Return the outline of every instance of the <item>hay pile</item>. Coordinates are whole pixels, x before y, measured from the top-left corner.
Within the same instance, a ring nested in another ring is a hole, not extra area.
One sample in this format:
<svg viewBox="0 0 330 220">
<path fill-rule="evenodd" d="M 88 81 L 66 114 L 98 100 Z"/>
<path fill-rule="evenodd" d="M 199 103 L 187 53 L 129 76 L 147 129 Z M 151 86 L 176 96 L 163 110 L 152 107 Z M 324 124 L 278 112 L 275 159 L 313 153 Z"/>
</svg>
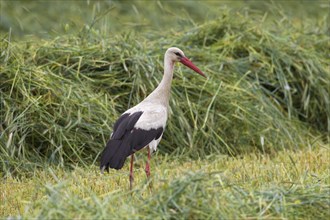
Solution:
<svg viewBox="0 0 330 220">
<path fill-rule="evenodd" d="M 289 32 L 279 26 L 268 29 L 230 15 L 217 19 L 185 32 L 180 32 L 165 39 L 159 36 L 150 37 L 131 33 L 118 35 L 108 39 L 104 39 L 90 32 L 88 38 L 79 36 L 63 36 L 52 40 L 16 42 L 11 42 L 8 35 L 1 40 L 1 73 L 0 77 L 1 107 L 0 146 L 2 170 L 14 167 L 19 168 L 24 162 L 24 169 L 37 163 L 53 163 L 63 165 L 67 163 L 89 163 L 96 160 L 111 132 L 113 123 L 124 110 L 138 103 L 154 89 L 162 76 L 163 54 L 168 46 L 178 46 L 209 76 L 208 80 L 193 74 L 190 70 L 177 66 L 172 87 L 171 114 L 160 148 L 161 153 L 181 154 L 195 158 L 217 153 L 234 155 L 251 152 L 265 152 L 272 153 L 282 149 L 293 149 L 307 146 L 312 147 L 316 137 L 322 137 L 326 142 L 330 116 L 329 93 L 330 84 L 329 59 L 329 36 L 322 30 L 306 33 L 300 30 Z"/>
</svg>

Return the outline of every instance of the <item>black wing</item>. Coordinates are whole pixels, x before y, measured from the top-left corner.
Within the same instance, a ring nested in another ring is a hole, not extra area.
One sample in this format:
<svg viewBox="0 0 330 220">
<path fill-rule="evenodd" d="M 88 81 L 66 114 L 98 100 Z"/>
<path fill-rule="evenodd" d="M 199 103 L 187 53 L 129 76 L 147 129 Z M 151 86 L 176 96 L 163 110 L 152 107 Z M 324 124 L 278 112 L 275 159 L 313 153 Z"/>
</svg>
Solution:
<svg viewBox="0 0 330 220">
<path fill-rule="evenodd" d="M 107 172 L 109 168 L 120 169 L 122 168 L 127 157 L 136 151 L 141 149 L 150 143 L 150 142 L 159 138 L 163 132 L 164 128 L 162 127 L 155 129 L 146 130 L 134 128 L 134 126 L 144 112 L 140 111 L 132 114 L 127 113 L 122 115 L 116 122 L 114 125 L 114 130 L 112 135 L 101 155 L 101 162 L 100 166 L 101 170 L 107 169 Z"/>
</svg>

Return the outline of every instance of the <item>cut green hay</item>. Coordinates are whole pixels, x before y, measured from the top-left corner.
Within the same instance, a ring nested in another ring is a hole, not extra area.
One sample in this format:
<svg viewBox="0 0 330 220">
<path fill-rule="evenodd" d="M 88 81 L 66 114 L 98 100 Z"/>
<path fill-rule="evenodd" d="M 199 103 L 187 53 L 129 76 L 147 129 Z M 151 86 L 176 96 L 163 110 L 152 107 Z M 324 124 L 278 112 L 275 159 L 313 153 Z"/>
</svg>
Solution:
<svg viewBox="0 0 330 220">
<path fill-rule="evenodd" d="M 248 21 L 248 17 L 241 16 L 241 20 L 229 15 L 225 15 L 220 19 L 205 24 L 192 30 L 183 36 L 178 42 L 183 45 L 198 45 L 200 54 L 202 61 L 206 58 L 202 51 L 211 50 L 207 55 L 207 59 L 213 64 L 213 75 L 219 74 L 220 71 L 222 75 L 236 78 L 237 83 L 250 83 L 241 86 L 244 88 L 249 87 L 253 90 L 261 91 L 272 102 L 279 107 L 279 109 L 287 113 L 288 118 L 295 118 L 308 123 L 316 129 L 322 131 L 330 131 L 330 102 L 329 98 L 330 90 L 330 71 L 329 66 L 330 58 L 328 52 L 330 49 L 330 41 L 326 24 L 318 29 L 308 30 L 301 29 L 294 26 L 289 27 L 295 31 L 293 32 L 284 31 L 282 24 L 274 24 L 270 30 L 266 28 L 264 23 L 255 24 L 254 22 Z"/>
<path fill-rule="evenodd" d="M 231 1 L 223 0 L 213 1 L 209 0 L 201 1 L 120 1 L 116 0 L 112 1 L 67 1 L 64 8 L 62 1 L 34 1 L 16 0 L 14 1 L 0 0 L 0 7 L 1 17 L 0 22 L 0 33 L 7 33 L 10 29 L 16 38 L 21 38 L 27 35 L 31 35 L 43 38 L 51 38 L 63 34 L 75 34 L 79 32 L 82 37 L 85 33 L 94 32 L 106 37 L 111 37 L 116 33 L 120 33 L 130 30 L 150 33 L 167 31 L 163 35 L 175 34 L 180 30 L 189 30 L 197 25 L 216 18 L 221 17 L 223 13 L 230 11 L 236 13 L 246 14 L 258 24 L 262 19 L 269 21 L 275 21 L 284 25 L 288 22 L 294 23 L 305 27 L 308 25 L 318 26 L 320 22 L 327 22 L 328 20 L 324 19 L 324 15 L 328 14 L 329 5 L 327 1 L 323 0 L 301 0 L 281 1 L 239 0 Z M 235 17 L 239 17 L 235 13 Z M 290 31 L 290 27 L 286 30 Z M 57 16 L 60 14 L 64 16 Z M 255 18 L 257 14 L 259 17 Z"/>
<path fill-rule="evenodd" d="M 39 36 L 46 37 L 63 32 L 66 33 L 76 33 L 80 31 L 84 28 L 96 28 L 98 33 L 105 35 L 122 31 L 122 29 L 148 32 L 152 29 L 161 30 L 165 28 L 170 28 L 174 25 L 181 28 L 190 27 L 194 25 L 194 20 L 204 20 L 205 14 L 205 10 L 212 10 L 213 15 L 217 14 L 217 9 L 211 7 L 213 2 L 196 1 L 193 5 L 188 1 L 151 1 L 146 3 L 146 1 L 84 1 L 73 1 L 67 2 L 66 7 L 63 7 L 63 3 L 60 1 L 47 2 L 37 1 L 28 2 L 24 1 L 13 1 L 0 0 L 1 8 L 0 32 L 6 29 L 12 28 L 16 37 L 25 34 L 31 34 Z M 69 16 L 58 17 L 58 13 L 67 15 Z M 34 13 L 38 13 L 37 17 Z"/>
<path fill-rule="evenodd" d="M 257 218 L 266 219 L 326 219 L 330 217 L 329 210 L 330 206 L 329 149 L 321 146 L 312 151 L 306 150 L 294 152 L 286 150 L 278 153 L 275 157 L 251 154 L 238 158 L 226 156 L 214 156 L 207 159 L 185 162 L 160 156 L 157 160 L 152 160 L 152 193 L 149 189 L 143 168 L 146 157 L 137 155 L 137 168 L 135 172 L 135 186 L 132 192 L 129 191 L 128 170 L 118 171 L 111 170 L 110 174 L 100 175 L 97 167 L 75 168 L 70 171 L 63 169 L 49 167 L 42 170 L 35 170 L 32 177 L 19 179 L 11 177 L 2 180 L 1 185 L 2 192 L 0 196 L 1 203 L 0 216 L 13 217 L 57 219 L 67 218 L 72 219 L 182 219 L 212 219 L 216 218 L 227 219 Z"/>
<path fill-rule="evenodd" d="M 161 78 L 163 54 L 167 47 L 175 45 L 181 47 L 209 77 L 207 80 L 192 74 L 187 70 L 177 66 L 172 88 L 171 113 L 164 137 L 159 148 L 161 152 L 187 156 L 195 159 L 216 153 L 235 155 L 252 152 L 273 153 L 285 149 L 313 148 L 320 141 L 328 141 L 330 73 L 328 67 L 328 59 L 329 39 L 323 26 L 307 35 L 305 30 L 295 29 L 295 36 L 282 30 L 279 24 L 277 32 L 256 26 L 244 19 L 235 19 L 234 15 L 229 13 L 220 20 L 212 21 L 188 32 L 178 32 L 175 37 L 149 39 L 145 36 L 132 33 L 115 36 L 109 39 L 103 39 L 93 32 L 86 38 L 67 36 L 59 37 L 51 41 L 12 43 L 9 36 L 2 39 L 0 87 L 1 91 L 1 134 L 0 139 L 2 172 L 10 171 L 16 173 L 23 169 L 31 170 L 36 164 L 52 163 L 63 166 L 68 163 L 73 164 L 86 164 L 95 163 L 111 132 L 111 126 L 123 111 L 139 102 L 153 90 Z M 197 45 L 192 48 L 186 45 Z"/>
<path fill-rule="evenodd" d="M 64 8 L 60 1 L 0 1 L 0 177 L 0 218 L 85 219 L 319 219 L 330 219 L 329 133 L 330 129 L 330 69 L 330 47 L 328 2 L 319 1 L 155 1 L 147 4 L 143 1 L 67 1 Z M 160 82 L 163 70 L 163 55 L 169 46 L 178 46 L 209 78 L 204 79 L 181 65 L 176 65 L 170 103 L 170 115 L 163 138 L 151 162 L 152 181 L 148 183 L 144 171 L 146 151 L 136 153 L 134 190 L 129 192 L 128 164 L 121 170 L 99 175 L 99 155 L 111 133 L 114 122 L 125 110 L 143 100 Z"/>
</svg>

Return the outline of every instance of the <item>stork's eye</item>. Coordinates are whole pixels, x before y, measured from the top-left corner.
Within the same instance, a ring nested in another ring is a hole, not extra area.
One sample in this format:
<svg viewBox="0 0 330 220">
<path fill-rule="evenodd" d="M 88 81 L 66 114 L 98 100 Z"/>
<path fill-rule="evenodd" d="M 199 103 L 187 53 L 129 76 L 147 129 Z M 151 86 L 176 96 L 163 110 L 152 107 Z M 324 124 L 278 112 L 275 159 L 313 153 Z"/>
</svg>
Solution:
<svg viewBox="0 0 330 220">
<path fill-rule="evenodd" d="M 182 57 L 182 55 L 178 52 L 173 53 L 180 57 Z"/>
</svg>

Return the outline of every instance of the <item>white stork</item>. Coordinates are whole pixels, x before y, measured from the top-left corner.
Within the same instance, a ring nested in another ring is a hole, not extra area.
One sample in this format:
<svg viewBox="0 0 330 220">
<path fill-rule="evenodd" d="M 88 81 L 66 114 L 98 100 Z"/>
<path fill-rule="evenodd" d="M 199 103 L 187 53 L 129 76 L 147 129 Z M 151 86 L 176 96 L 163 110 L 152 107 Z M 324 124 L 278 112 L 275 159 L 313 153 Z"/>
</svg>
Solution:
<svg viewBox="0 0 330 220">
<path fill-rule="evenodd" d="M 206 77 L 184 54 L 179 48 L 171 47 L 166 51 L 164 61 L 164 74 L 160 83 L 156 89 L 140 103 L 124 112 L 116 122 L 113 127 L 113 132 L 105 148 L 102 153 L 100 167 L 102 174 L 104 170 L 109 171 L 109 167 L 117 170 L 122 168 L 127 157 L 131 155 L 130 172 L 130 189 L 132 189 L 133 175 L 133 169 L 134 153 L 147 146 L 149 146 L 148 151 L 148 159 L 147 159 L 145 171 L 148 178 L 150 177 L 150 150 L 155 151 L 162 137 L 168 116 L 170 89 L 173 76 L 174 64 L 176 62 L 180 62 L 193 70 L 203 76 Z"/>
</svg>

